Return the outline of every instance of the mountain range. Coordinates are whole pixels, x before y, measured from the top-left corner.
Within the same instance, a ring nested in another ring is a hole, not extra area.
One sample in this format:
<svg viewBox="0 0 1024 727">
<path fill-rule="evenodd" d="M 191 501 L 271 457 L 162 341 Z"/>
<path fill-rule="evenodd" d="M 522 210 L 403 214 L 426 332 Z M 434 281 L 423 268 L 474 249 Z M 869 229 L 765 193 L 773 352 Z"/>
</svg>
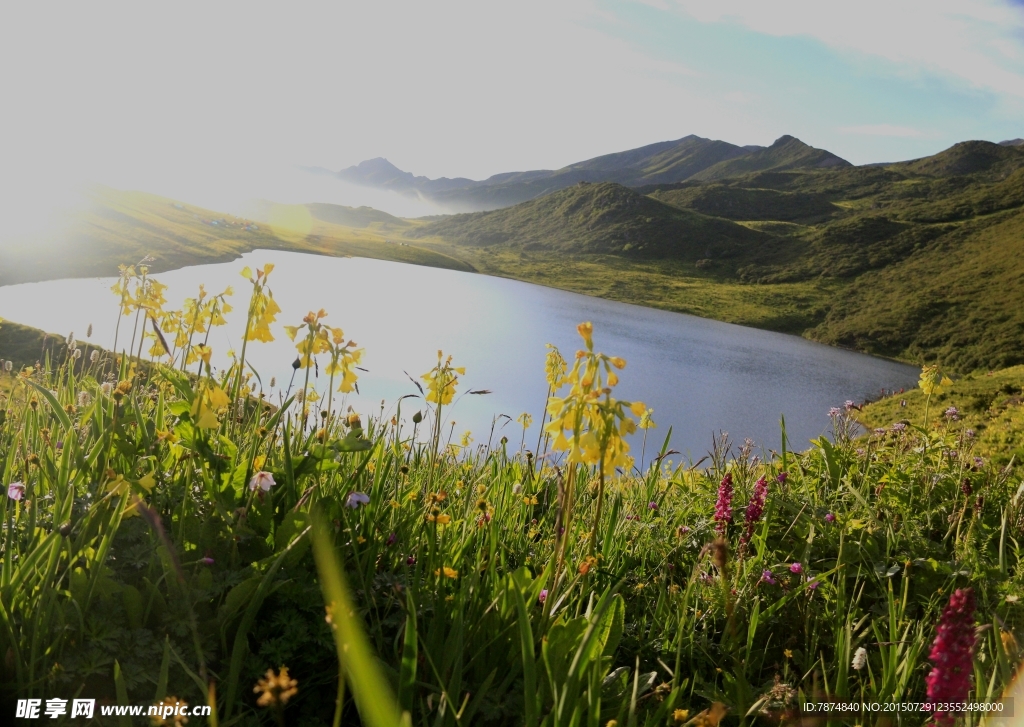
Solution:
<svg viewBox="0 0 1024 727">
<path fill-rule="evenodd" d="M 350 183 L 421 197 L 450 212 L 468 212 L 498 209 L 540 197 L 581 182 L 612 182 L 629 187 L 722 179 L 757 171 L 848 167 L 850 163 L 827 151 L 814 148 L 791 136 L 782 136 L 770 146 L 738 146 L 727 142 L 690 135 L 677 140 L 661 142 L 630 150 L 604 155 L 555 170 L 537 170 L 499 174 L 482 181 L 459 178 L 431 179 L 400 170 L 384 158 L 372 159 L 334 173 L 338 178 Z"/>
</svg>

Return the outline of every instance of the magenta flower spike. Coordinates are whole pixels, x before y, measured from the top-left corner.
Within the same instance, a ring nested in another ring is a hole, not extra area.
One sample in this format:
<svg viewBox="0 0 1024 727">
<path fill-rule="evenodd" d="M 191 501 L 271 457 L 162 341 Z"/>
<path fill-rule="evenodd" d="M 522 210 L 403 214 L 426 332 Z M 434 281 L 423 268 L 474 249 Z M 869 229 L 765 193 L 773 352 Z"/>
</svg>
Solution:
<svg viewBox="0 0 1024 727">
<path fill-rule="evenodd" d="M 728 525 L 732 520 L 732 510 L 731 503 L 733 495 L 733 490 L 732 477 L 731 473 L 727 473 L 720 483 L 715 509 L 714 518 L 716 522 L 716 531 L 720 534 L 724 533 Z"/>
<path fill-rule="evenodd" d="M 941 617 L 929 657 L 934 666 L 926 679 L 928 701 L 934 703 L 966 702 L 970 690 L 973 667 L 973 651 L 975 644 L 975 626 L 974 622 L 975 600 L 973 588 L 957 589 L 952 595 Z M 952 725 L 955 719 L 955 713 L 935 711 L 935 719 L 939 724 Z"/>
</svg>

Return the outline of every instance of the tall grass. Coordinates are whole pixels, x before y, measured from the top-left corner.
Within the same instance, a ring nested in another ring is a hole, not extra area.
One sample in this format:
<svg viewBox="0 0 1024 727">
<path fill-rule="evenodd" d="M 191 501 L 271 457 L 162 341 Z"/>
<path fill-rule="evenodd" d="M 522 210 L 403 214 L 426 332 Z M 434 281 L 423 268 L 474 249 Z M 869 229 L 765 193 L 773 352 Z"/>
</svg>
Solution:
<svg viewBox="0 0 1024 727">
<path fill-rule="evenodd" d="M 974 462 L 970 437 L 954 425 L 936 429 L 898 424 L 857 439 L 845 411 L 834 411 L 833 432 L 805 452 L 765 452 L 721 435 L 701 462 L 671 463 L 667 440 L 643 469 L 630 456 L 626 436 L 644 409 L 612 398 L 622 361 L 593 351 L 595 334 L 581 325 L 586 351 L 551 370 L 550 420 L 529 452 L 526 419 L 519 446 L 503 437 L 474 447 L 446 444 L 441 428 L 461 373 L 442 357 L 407 400 L 394 418 L 348 411 L 343 396 L 305 387 L 303 367 L 337 363 L 336 382 L 354 385 L 356 349 L 312 314 L 291 332 L 299 353 L 295 380 L 275 405 L 262 381 L 237 364 L 215 375 L 205 346 L 165 328 L 147 363 L 137 357 L 147 320 L 175 321 L 139 294 L 123 331 L 137 355 L 66 356 L 33 369 L 7 372 L 0 430 L 0 470 L 6 490 L 0 578 L 0 651 L 4 698 L 75 696 L 134 703 L 174 698 L 215 706 L 216 724 L 608 725 L 768 723 L 797 718 L 803 701 L 922 701 L 936 622 L 954 589 L 973 586 L 978 605 L 972 700 L 1000 696 L 1020 661 L 1022 501 L 1006 471 Z M 248 305 L 250 332 L 275 323 L 264 298 Z M 253 277 L 253 297 L 270 295 L 265 270 Z M 859 714 L 857 724 L 877 724 L 893 715 Z M 924 723 L 926 714 L 901 714 L 905 724 Z M 719 500 L 727 479 L 732 489 L 729 509 Z M 266 685 L 297 680 L 297 692 Z"/>
</svg>

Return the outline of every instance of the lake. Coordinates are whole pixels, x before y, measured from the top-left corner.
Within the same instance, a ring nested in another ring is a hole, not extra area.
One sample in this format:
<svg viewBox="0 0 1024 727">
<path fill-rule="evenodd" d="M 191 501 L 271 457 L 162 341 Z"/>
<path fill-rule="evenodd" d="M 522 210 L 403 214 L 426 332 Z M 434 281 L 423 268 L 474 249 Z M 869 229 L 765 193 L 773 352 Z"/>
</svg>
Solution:
<svg viewBox="0 0 1024 727">
<path fill-rule="evenodd" d="M 879 396 L 880 390 L 915 386 L 918 368 L 822 345 L 802 338 L 595 298 L 495 277 L 360 258 L 331 258 L 275 251 L 257 251 L 231 263 L 190 267 L 154 276 L 168 286 L 168 304 L 176 308 L 204 282 L 208 291 L 219 292 L 230 285 L 236 289 L 228 325 L 213 330 L 214 362 L 223 365 L 228 349 L 239 351 L 250 286 L 238 273 L 244 267 L 275 263 L 269 286 L 282 309 L 271 344 L 249 343 L 247 358 L 266 384 L 275 376 L 279 389 L 288 384 L 296 354 L 281 325 L 297 325 L 309 310 L 327 310 L 326 324 L 341 328 L 365 350 L 358 393 L 345 402 L 365 414 L 392 414 L 399 396 L 419 393 L 405 372 L 417 379 L 436 364 L 438 348 L 454 356 L 454 365 L 468 368 L 458 391 L 486 389 L 492 394 L 458 398 L 447 416 L 455 422 L 455 439 L 470 429 L 478 443 L 487 441 L 494 416 L 530 412 L 535 419 L 526 441 L 534 443 L 547 389 L 543 371 L 546 343 L 556 344 L 569 361 L 581 344 L 575 325 L 592 320 L 596 349 L 628 360 L 616 391 L 619 398 L 644 401 L 653 411 L 657 428 L 649 432 L 647 453 L 657 449 L 672 426 L 672 446 L 697 460 L 710 448 L 713 433 L 726 430 L 735 443 L 749 437 L 766 448 L 780 447 L 779 415 L 785 415 L 791 447 L 802 449 L 829 428 L 828 408 Z M 118 306 L 110 279 L 65 280 L 0 287 L 0 317 L 63 335 L 73 331 L 81 341 L 92 323 L 92 344 L 112 346 Z M 523 433 L 520 425 L 502 418 L 495 429 L 517 446 Z M 422 407 L 420 399 L 403 401 L 403 417 Z M 127 345 L 124 332 L 131 322 L 124 320 L 119 345 Z M 326 388 L 326 376 L 319 377 L 318 388 Z"/>
</svg>

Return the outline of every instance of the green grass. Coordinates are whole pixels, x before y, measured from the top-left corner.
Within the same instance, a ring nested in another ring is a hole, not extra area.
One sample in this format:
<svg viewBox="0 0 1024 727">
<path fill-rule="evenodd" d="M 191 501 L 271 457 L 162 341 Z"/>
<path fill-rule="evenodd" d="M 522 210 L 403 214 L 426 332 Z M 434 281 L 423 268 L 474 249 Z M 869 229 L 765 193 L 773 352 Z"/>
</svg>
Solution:
<svg viewBox="0 0 1024 727">
<path fill-rule="evenodd" d="M 1016 366 L 992 372 L 976 372 L 955 380 L 953 385 L 941 393 L 933 396 L 928 404 L 928 426 L 938 429 L 970 429 L 974 434 L 972 446 L 977 454 L 987 459 L 996 467 L 1013 466 L 1018 473 L 1024 465 L 1024 366 Z M 924 424 L 926 398 L 918 388 L 871 403 L 857 414 L 857 419 L 870 429 L 890 426 L 893 422 L 905 421 L 920 426 Z M 945 413 L 951 406 L 957 409 L 956 420 Z"/>
<path fill-rule="evenodd" d="M 23 483 L 24 498 L 4 498 L 0 577 L 0 709 L 26 697 L 96 698 L 100 704 L 146 704 L 172 697 L 217 707 L 213 724 L 383 725 L 435 725 L 660 725 L 683 722 L 718 703 L 728 710 L 727 724 L 766 725 L 799 718 L 799 704 L 809 701 L 922 701 L 936 625 L 953 589 L 972 587 L 978 596 L 977 633 L 971 701 L 993 701 L 1014 678 L 1024 634 L 1023 505 L 1017 482 L 995 459 L 977 465 L 973 440 L 960 422 L 851 439 L 845 418 L 834 419 L 833 442 L 822 437 L 808 452 L 767 452 L 717 441 L 702 461 L 675 463 L 652 436 L 642 461 L 608 472 L 550 457 L 535 424 L 523 433 L 464 446 L 437 444 L 448 413 L 410 386 L 410 395 L 380 415 L 350 416 L 340 399 L 269 407 L 257 377 L 232 382 L 232 371 L 188 377 L 171 365 L 132 369 L 127 359 L 81 357 L 75 367 L 59 347 L 41 370 L 1 373 L 9 392 L 0 402 L 0 487 Z M 1019 391 L 1019 369 L 991 382 L 978 377 L 949 396 L 998 392 L 977 405 L 1009 410 Z M 269 670 L 286 667 L 299 690 L 286 704 L 261 708 L 252 687 Z M 760 477 L 768 489 L 764 512 L 746 527 L 747 503 Z M 734 485 L 731 524 L 714 518 L 725 474 Z M 258 470 L 273 476 L 265 492 L 249 485 Z M 852 670 L 852 655 L 863 646 L 867 668 Z M 239 399 L 212 404 L 244 383 Z M 903 723 L 921 725 L 927 715 L 912 714 Z M 884 724 L 869 714 L 861 724 Z"/>
</svg>

